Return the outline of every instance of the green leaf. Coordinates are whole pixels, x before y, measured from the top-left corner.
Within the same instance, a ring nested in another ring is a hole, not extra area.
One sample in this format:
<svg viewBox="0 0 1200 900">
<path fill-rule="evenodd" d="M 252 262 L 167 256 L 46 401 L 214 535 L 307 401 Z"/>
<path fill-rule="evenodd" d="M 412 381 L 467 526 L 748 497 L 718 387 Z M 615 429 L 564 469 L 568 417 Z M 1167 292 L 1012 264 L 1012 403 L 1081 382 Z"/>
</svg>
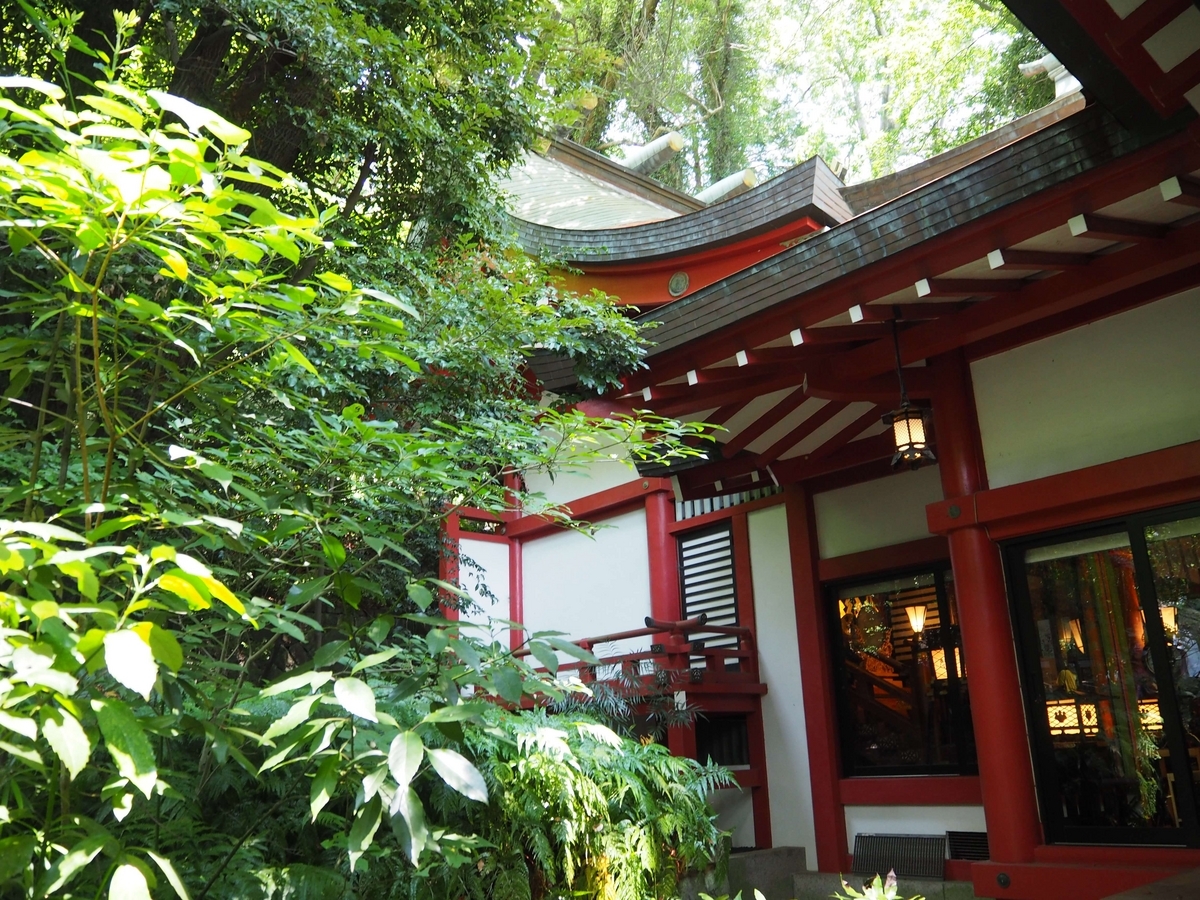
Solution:
<svg viewBox="0 0 1200 900">
<path fill-rule="evenodd" d="M 54 863 L 38 883 L 35 893 L 37 897 L 45 897 L 55 893 L 67 884 L 99 854 L 111 837 L 106 833 L 97 833 L 85 838 L 74 846 Z"/>
<path fill-rule="evenodd" d="M 157 584 L 159 588 L 182 598 L 192 609 L 205 609 L 211 607 L 211 602 L 201 591 L 193 581 L 194 576 L 189 576 L 181 570 L 174 570 L 174 572 L 168 572 L 159 577 Z"/>
<path fill-rule="evenodd" d="M 360 809 L 351 828 L 348 844 L 350 867 L 353 873 L 358 860 L 370 848 L 381 819 L 382 805 L 380 798 L 376 795 Z"/>
<path fill-rule="evenodd" d="M 29 870 L 31 863 L 33 852 L 37 845 L 37 839 L 31 834 L 14 835 L 0 840 L 0 884 L 14 878 Z"/>
<path fill-rule="evenodd" d="M 157 781 L 156 763 L 153 750 L 138 720 L 124 703 L 118 700 L 105 699 L 92 701 L 107 748 L 120 774 L 129 780 L 148 800 Z"/>
<path fill-rule="evenodd" d="M 358 662 L 352 669 L 352 674 L 357 673 L 362 670 L 373 667 L 389 660 L 396 656 L 401 651 L 397 648 L 393 648 L 368 655 Z"/>
<path fill-rule="evenodd" d="M 155 659 L 173 671 L 177 673 L 183 664 L 184 658 L 182 648 L 173 633 L 153 623 L 149 631 L 149 645 Z"/>
<path fill-rule="evenodd" d="M 335 756 L 329 756 L 321 763 L 313 780 L 310 792 L 310 799 L 311 821 L 315 822 L 318 814 L 331 799 L 337 787 L 339 776 L 339 758 Z"/>
<path fill-rule="evenodd" d="M 226 144 L 235 145 L 244 143 L 251 138 L 250 132 L 231 123 L 215 113 L 179 97 L 155 89 L 146 92 L 157 104 L 163 110 L 174 114 L 184 121 L 190 131 L 197 134 L 203 127 Z"/>
<path fill-rule="evenodd" d="M 292 705 L 286 713 L 272 724 L 263 735 L 264 740 L 272 740 L 277 737 L 286 734 L 308 720 L 312 708 L 321 697 L 318 693 L 303 698 Z"/>
<path fill-rule="evenodd" d="M 471 720 L 477 718 L 488 708 L 488 704 L 477 702 L 469 702 L 450 706 L 443 706 L 429 713 L 421 720 L 422 724 L 429 723 L 435 724 L 440 723 Z"/>
<path fill-rule="evenodd" d="M 281 681 L 262 690 L 259 695 L 265 698 L 303 687 L 314 689 L 324 685 L 333 679 L 333 673 L 325 671 L 318 672 L 308 672 L 286 678 Z"/>
<path fill-rule="evenodd" d="M 334 695 L 338 702 L 350 713 L 372 722 L 378 721 L 376 714 L 376 703 L 374 693 L 366 683 L 356 678 L 349 677 L 337 679 L 334 684 Z"/>
<path fill-rule="evenodd" d="M 337 273 L 327 271 L 315 274 L 316 279 L 338 291 L 346 292 L 353 290 L 353 283 L 344 276 Z"/>
<path fill-rule="evenodd" d="M 544 642 L 535 640 L 531 640 L 529 644 L 529 648 L 532 655 L 544 666 L 552 676 L 557 674 L 559 663 L 558 657 L 554 650 Z"/>
<path fill-rule="evenodd" d="M 179 876 L 170 860 L 160 856 L 152 851 L 146 850 L 147 855 L 152 859 L 162 872 L 180 900 L 190 900 L 189 895 L 183 882 Z"/>
<path fill-rule="evenodd" d="M 448 645 L 449 639 L 445 631 L 439 628 L 432 628 L 426 635 L 426 643 L 431 657 L 438 657 Z"/>
<path fill-rule="evenodd" d="M 148 700 L 157 678 L 158 670 L 152 651 L 147 641 L 131 628 L 106 634 L 104 640 L 106 666 L 110 674 L 121 684 Z"/>
<path fill-rule="evenodd" d="M 446 783 L 469 799 L 486 803 L 488 799 L 488 791 L 482 775 L 474 765 L 460 754 L 452 750 L 427 748 L 426 753 L 433 767 Z"/>
<path fill-rule="evenodd" d="M 71 714 L 52 708 L 42 708 L 42 731 L 48 743 L 67 769 L 71 780 L 75 779 L 86 766 L 90 758 L 92 747 L 91 739 L 80 724 Z"/>
<path fill-rule="evenodd" d="M 114 873 L 110 882 L 108 896 L 109 900 L 152 900 L 147 879 L 139 867 L 126 863 L 119 866 Z"/>
<path fill-rule="evenodd" d="M 38 732 L 38 725 L 33 719 L 16 715 L 0 710 L 0 725 L 30 740 L 36 740 Z"/>
<path fill-rule="evenodd" d="M 504 666 L 495 670 L 490 674 L 498 692 L 502 698 L 513 704 L 519 704 L 523 695 L 523 678 L 517 670 L 509 666 Z"/>
<path fill-rule="evenodd" d="M 416 865 L 420 855 L 429 842 L 429 836 L 423 807 L 419 798 L 412 788 L 397 792 L 393 805 L 395 809 L 392 820 L 393 830 L 412 863 Z"/>
<path fill-rule="evenodd" d="M 282 338 L 279 343 L 290 359 L 312 374 L 318 376 L 318 372 L 315 367 L 299 349 L 291 342 Z"/>
<path fill-rule="evenodd" d="M 434 601 L 432 593 L 423 585 L 414 582 L 410 582 L 407 587 L 407 592 L 410 599 L 423 611 L 427 609 Z"/>
<path fill-rule="evenodd" d="M 424 753 L 424 748 L 419 736 L 412 731 L 399 733 L 391 743 L 388 755 L 388 767 L 398 785 L 397 798 L 407 790 L 418 769 Z M 391 814 L 395 814 L 395 807 Z M 393 804 L 399 801 L 394 800 Z"/>
<path fill-rule="evenodd" d="M 337 570 L 343 565 L 346 559 L 346 551 L 344 546 L 336 536 L 324 532 L 321 536 L 321 542 L 323 553 L 332 570 Z"/>
<path fill-rule="evenodd" d="M 549 637 L 545 639 L 552 647 L 586 663 L 593 665 L 599 664 L 600 660 L 591 652 L 571 642 L 558 637 Z"/>
<path fill-rule="evenodd" d="M 318 669 L 331 665 L 340 659 L 349 645 L 348 641 L 342 640 L 340 641 L 335 641 L 322 645 L 314 655 L 313 660 L 313 666 Z"/>
</svg>

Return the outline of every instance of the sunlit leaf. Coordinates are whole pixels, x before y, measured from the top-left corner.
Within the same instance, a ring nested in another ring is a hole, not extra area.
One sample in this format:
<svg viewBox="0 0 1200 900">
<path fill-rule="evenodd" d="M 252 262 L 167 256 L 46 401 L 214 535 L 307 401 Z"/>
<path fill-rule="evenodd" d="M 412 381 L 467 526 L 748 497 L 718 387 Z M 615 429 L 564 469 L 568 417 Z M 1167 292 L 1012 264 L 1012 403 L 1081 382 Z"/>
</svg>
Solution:
<svg viewBox="0 0 1200 900">
<path fill-rule="evenodd" d="M 104 639 L 106 665 L 110 673 L 119 682 L 147 700 L 157 679 L 158 671 L 152 650 L 147 640 L 133 630 L 123 630 L 108 633 Z"/>
<path fill-rule="evenodd" d="M 121 775 L 128 779 L 144 795 L 149 798 L 157 781 L 157 769 L 153 750 L 138 720 L 124 703 L 118 700 L 106 699 L 92 701 L 107 749 Z"/>
<path fill-rule="evenodd" d="M 359 859 L 371 846 L 381 818 L 382 806 L 380 798 L 376 795 L 360 809 L 351 828 L 348 841 L 350 867 L 353 872 Z"/>
<path fill-rule="evenodd" d="M 109 886 L 108 896 L 109 900 L 152 900 L 146 877 L 138 867 L 129 863 L 125 863 L 119 866 L 113 874 Z"/>
<path fill-rule="evenodd" d="M 372 722 L 377 721 L 375 695 L 369 686 L 359 679 L 351 677 L 337 679 L 334 684 L 334 695 L 338 702 L 350 713 Z"/>
<path fill-rule="evenodd" d="M 388 759 L 388 766 L 399 787 L 395 797 L 398 798 L 407 789 L 418 769 L 424 753 L 424 748 L 420 738 L 415 732 L 407 731 L 399 734 L 394 738 L 389 748 Z M 394 804 L 400 801 L 394 799 Z"/>
<path fill-rule="evenodd" d="M 51 748 L 62 762 L 69 774 L 70 779 L 74 780 L 87 765 L 92 751 L 91 739 L 77 720 L 70 714 L 57 709 L 44 707 L 42 711 L 42 731 Z"/>
<path fill-rule="evenodd" d="M 488 791 L 482 775 L 474 765 L 459 753 L 449 749 L 426 748 L 426 753 L 433 767 L 447 784 L 470 799 L 486 803 L 488 799 Z"/>
</svg>

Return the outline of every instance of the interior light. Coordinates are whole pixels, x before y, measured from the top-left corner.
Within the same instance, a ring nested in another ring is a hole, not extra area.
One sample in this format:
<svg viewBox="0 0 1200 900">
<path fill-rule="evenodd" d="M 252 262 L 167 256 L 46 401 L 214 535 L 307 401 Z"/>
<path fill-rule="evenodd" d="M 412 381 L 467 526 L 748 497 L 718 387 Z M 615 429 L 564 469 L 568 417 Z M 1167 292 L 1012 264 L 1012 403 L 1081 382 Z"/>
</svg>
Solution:
<svg viewBox="0 0 1200 900">
<path fill-rule="evenodd" d="M 914 605 L 905 608 L 913 633 L 918 635 L 924 630 L 924 626 L 927 609 L 925 605 Z"/>
<path fill-rule="evenodd" d="M 1172 636 L 1176 635 L 1178 631 L 1177 618 L 1177 608 L 1173 606 L 1160 606 L 1159 609 L 1164 630 L 1168 636 Z"/>
</svg>

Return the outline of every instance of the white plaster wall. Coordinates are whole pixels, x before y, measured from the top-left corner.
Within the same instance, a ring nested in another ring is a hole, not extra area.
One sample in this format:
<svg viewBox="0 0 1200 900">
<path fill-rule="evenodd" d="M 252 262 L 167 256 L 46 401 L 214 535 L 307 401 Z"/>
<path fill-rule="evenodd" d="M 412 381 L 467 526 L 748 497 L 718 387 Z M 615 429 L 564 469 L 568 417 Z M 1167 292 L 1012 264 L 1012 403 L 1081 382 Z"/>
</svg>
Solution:
<svg viewBox="0 0 1200 900">
<path fill-rule="evenodd" d="M 732 846 L 736 848 L 751 848 L 756 845 L 753 817 L 753 804 L 751 791 L 734 787 L 715 791 L 709 795 L 708 799 L 717 815 L 717 824 L 720 829 L 732 832 Z"/>
<path fill-rule="evenodd" d="M 844 806 L 848 845 L 853 852 L 855 834 L 940 835 L 947 831 L 968 831 L 987 832 L 983 806 L 960 805 L 946 806 Z"/>
<path fill-rule="evenodd" d="M 1193 290 L 972 363 L 972 375 L 990 487 L 999 487 L 1085 467 L 1200 439 L 1200 289 Z"/>
<path fill-rule="evenodd" d="M 903 471 L 884 478 L 816 494 L 814 502 L 820 558 L 825 559 L 929 537 L 925 506 L 943 499 L 938 466 L 932 465 L 913 471 Z"/>
<path fill-rule="evenodd" d="M 747 516 L 761 680 L 769 686 L 762 702 L 773 845 L 778 846 L 803 846 L 810 869 L 816 866 L 816 847 L 807 740 L 801 685 L 797 629 L 785 509 L 783 504 L 752 512 Z"/>
<path fill-rule="evenodd" d="M 509 569 L 509 547 L 507 543 L 480 540 L 463 537 L 459 541 L 460 556 L 466 557 L 478 564 L 482 571 L 466 565 L 460 565 L 459 582 L 479 608 L 466 611 L 460 615 L 460 620 L 487 626 L 490 619 L 508 619 L 510 611 Z M 502 635 L 508 629 L 496 628 L 490 629 L 493 639 L 502 639 Z M 494 601 L 485 597 L 484 585 L 496 597 Z"/>
<path fill-rule="evenodd" d="M 525 479 L 526 487 L 529 491 L 542 494 L 550 504 L 563 504 L 594 493 L 629 483 L 640 478 L 633 466 L 624 461 L 625 453 L 624 448 L 616 447 L 612 451 L 620 454 L 621 459 L 596 459 L 568 467 L 551 475 L 545 472 L 536 472 L 528 474 Z"/>
<path fill-rule="evenodd" d="M 604 520 L 594 537 L 573 531 L 561 531 L 525 542 L 522 549 L 524 624 L 529 631 L 556 630 L 576 639 L 644 627 L 644 618 L 651 614 L 649 580 L 648 539 L 644 509 L 639 509 Z M 597 655 L 649 647 L 649 637 L 596 648 Z"/>
</svg>

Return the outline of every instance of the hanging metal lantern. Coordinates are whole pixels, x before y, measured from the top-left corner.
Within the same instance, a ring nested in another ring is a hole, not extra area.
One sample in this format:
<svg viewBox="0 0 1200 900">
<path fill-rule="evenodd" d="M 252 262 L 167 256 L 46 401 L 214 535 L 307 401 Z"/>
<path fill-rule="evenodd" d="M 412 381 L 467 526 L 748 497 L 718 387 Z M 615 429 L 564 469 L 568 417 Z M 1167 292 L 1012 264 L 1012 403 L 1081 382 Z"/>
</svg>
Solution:
<svg viewBox="0 0 1200 900">
<path fill-rule="evenodd" d="M 928 462 L 936 462 L 936 457 L 930 448 L 928 439 L 930 422 L 929 410 L 912 406 L 909 401 L 904 381 L 896 319 L 892 319 L 892 329 L 896 366 L 901 398 L 901 407 L 882 416 L 883 423 L 891 428 L 896 449 L 891 464 L 894 469 L 904 462 L 911 469 L 915 469 Z"/>
<path fill-rule="evenodd" d="M 911 406 L 905 399 L 900 408 L 884 415 L 881 420 L 892 429 L 896 451 L 892 460 L 893 469 L 904 463 L 912 470 L 926 463 L 936 461 L 936 456 L 928 445 L 929 421 L 929 410 Z"/>
</svg>

